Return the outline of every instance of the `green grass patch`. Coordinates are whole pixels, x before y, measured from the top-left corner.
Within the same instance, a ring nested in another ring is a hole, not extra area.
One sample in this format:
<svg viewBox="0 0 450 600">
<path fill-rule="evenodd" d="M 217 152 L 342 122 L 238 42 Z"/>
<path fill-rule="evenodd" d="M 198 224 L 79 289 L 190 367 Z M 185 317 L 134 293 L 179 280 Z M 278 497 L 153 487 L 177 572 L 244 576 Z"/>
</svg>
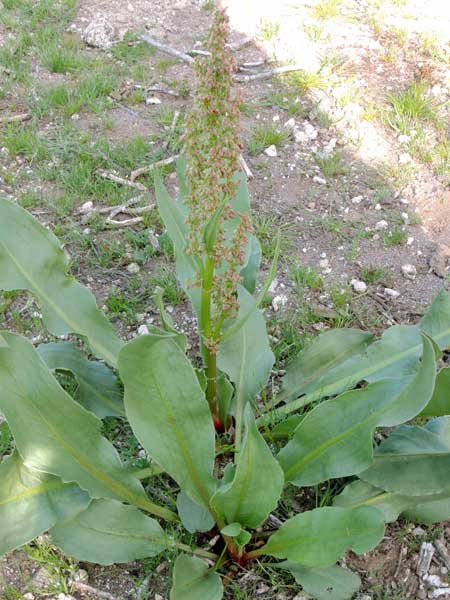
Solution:
<svg viewBox="0 0 450 600">
<path fill-rule="evenodd" d="M 334 177 L 340 175 L 344 175 L 348 173 L 348 168 L 344 162 L 342 154 L 340 151 L 336 151 L 329 155 L 320 157 L 316 155 L 316 162 L 325 177 Z"/>
<path fill-rule="evenodd" d="M 289 137 L 289 133 L 281 130 L 271 124 L 257 126 L 254 130 L 247 144 L 248 153 L 254 156 L 260 154 L 268 147 L 272 145 L 279 147 L 283 145 Z"/>
</svg>

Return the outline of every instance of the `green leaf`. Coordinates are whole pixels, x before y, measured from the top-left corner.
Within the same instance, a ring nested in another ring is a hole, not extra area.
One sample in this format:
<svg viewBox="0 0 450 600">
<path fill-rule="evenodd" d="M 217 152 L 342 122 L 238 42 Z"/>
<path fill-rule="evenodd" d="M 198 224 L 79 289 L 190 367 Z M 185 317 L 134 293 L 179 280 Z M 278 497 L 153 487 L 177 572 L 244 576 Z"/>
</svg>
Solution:
<svg viewBox="0 0 450 600">
<path fill-rule="evenodd" d="M 218 368 L 227 374 L 236 387 L 236 411 L 243 410 L 247 402 L 254 402 L 257 395 L 265 387 L 274 363 L 274 356 L 270 348 L 264 318 L 260 311 L 255 309 L 239 330 L 220 344 L 218 356 Z M 240 307 L 237 319 L 246 314 L 254 304 L 254 300 L 244 287 L 239 286 L 238 293 Z"/>
<path fill-rule="evenodd" d="M 217 399 L 219 411 L 219 416 L 220 422 L 226 424 L 231 410 L 232 400 L 234 389 L 232 385 L 228 379 L 224 374 L 220 374 L 217 379 Z"/>
<path fill-rule="evenodd" d="M 412 508 L 404 511 L 403 514 L 404 518 L 412 521 L 429 525 L 450 520 L 450 496 L 440 500 L 429 501 L 418 504 Z"/>
<path fill-rule="evenodd" d="M 221 533 L 224 535 L 231 537 L 236 537 L 241 533 L 242 529 L 242 527 L 240 523 L 234 522 L 235 523 L 230 523 L 230 524 L 221 529 Z"/>
<path fill-rule="evenodd" d="M 255 292 L 257 280 L 260 268 L 262 253 L 261 246 L 257 238 L 253 234 L 249 238 L 247 253 L 248 257 L 244 267 L 240 272 L 242 279 L 242 284 L 251 295 Z"/>
<path fill-rule="evenodd" d="M 174 546 L 174 541 L 166 535 L 156 520 L 145 515 L 135 507 L 122 504 L 114 500 L 98 500 L 92 502 L 88 509 L 77 515 L 74 519 L 57 524 L 50 532 L 54 543 L 62 549 L 64 553 L 80 560 L 106 565 L 125 562 L 154 556 L 166 549 Z"/>
<path fill-rule="evenodd" d="M 297 428 L 293 437 L 277 456 L 285 472 L 286 480 L 298 485 L 305 486 L 313 485 L 334 477 L 340 477 L 358 473 L 370 465 L 373 457 L 372 438 L 376 426 L 390 427 L 406 421 L 417 415 L 429 401 L 433 392 L 435 376 L 435 358 L 433 346 L 428 338 L 423 336 L 423 359 L 421 363 L 416 363 L 416 375 L 411 379 L 388 379 L 371 384 L 366 387 L 345 393 L 335 399 L 320 404 L 307 415 Z"/>
<path fill-rule="evenodd" d="M 318 600 L 350 600 L 360 587 L 361 581 L 357 575 L 348 569 L 340 567 L 336 565 L 316 568 L 312 568 L 293 562 L 284 562 L 276 566 L 292 573 L 297 583 L 301 585 L 304 591 L 311 595 Z"/>
<path fill-rule="evenodd" d="M 209 511 L 192 500 L 185 492 L 181 491 L 178 495 L 176 501 L 178 513 L 185 528 L 191 533 L 195 533 L 196 531 L 205 532 L 210 530 L 214 525 L 214 520 Z"/>
<path fill-rule="evenodd" d="M 155 191 L 158 209 L 165 226 L 174 246 L 177 272 L 178 277 L 182 286 L 185 291 L 189 292 L 189 282 L 194 279 L 197 269 L 197 265 L 193 257 L 185 252 L 187 235 L 187 226 L 185 222 L 185 217 L 177 204 L 171 197 L 163 184 L 159 174 L 155 174 Z"/>
<path fill-rule="evenodd" d="M 432 416 L 436 417 L 450 414 L 450 367 L 443 367 L 437 375 L 434 392 L 430 401 L 422 412 L 421 416 Z"/>
<path fill-rule="evenodd" d="M 441 290 L 418 326 L 395 326 L 385 331 L 379 340 L 368 346 L 366 354 L 351 358 L 317 389 L 263 416 L 257 421 L 261 424 L 273 422 L 285 415 L 291 413 L 312 402 L 335 395 L 353 387 L 361 381 L 374 382 L 387 377 L 401 378 L 410 374 L 416 360 L 420 356 L 421 348 L 420 330 L 433 338 L 434 343 L 442 350 L 450 346 L 450 294 Z M 278 401 L 284 400 L 281 395 Z"/>
<path fill-rule="evenodd" d="M 429 524 L 442 521 L 450 518 L 450 493 L 425 496 L 407 496 L 384 491 L 360 480 L 356 480 L 346 486 L 342 492 L 333 499 L 333 505 L 346 508 L 366 505 L 378 508 L 383 514 L 385 522 L 394 522 L 401 514 L 412 520 Z"/>
<path fill-rule="evenodd" d="M 105 359 L 109 364 L 116 366 L 117 358 L 122 342 L 116 336 L 111 325 L 97 306 L 94 297 L 90 291 L 66 274 L 68 269 L 68 261 L 56 237 L 39 223 L 33 216 L 20 207 L 8 201 L 0 199 L 0 289 L 6 290 L 27 289 L 38 299 L 42 309 L 43 320 L 48 330 L 57 337 L 69 333 L 77 333 L 87 338 L 94 354 Z"/>
<path fill-rule="evenodd" d="M 17 452 L 0 463 L 0 528 L 1 532 L 0 541 L 0 555 L 4 554 L 29 542 L 52 527 L 59 520 L 69 519 L 86 508 L 91 500 L 88 494 L 74 484 L 65 484 L 57 477 L 29 469 L 24 465 Z"/>
<path fill-rule="evenodd" d="M 102 363 L 86 360 L 82 352 L 72 343 L 68 342 L 41 344 L 36 350 L 51 370 L 67 371 L 73 374 L 78 383 L 78 387 L 75 398 L 81 404 L 100 418 L 108 416 L 124 416 L 122 391 L 115 375 L 107 366 Z"/>
<path fill-rule="evenodd" d="M 0 349 L 0 410 L 4 415 L 13 433 L 17 447 L 27 467 L 55 475 L 67 482 L 75 482 L 94 498 L 108 497 L 123 500 L 168 519 L 176 519 L 175 515 L 149 501 L 138 479 L 124 469 L 113 445 L 100 434 L 102 422 L 74 400 L 62 389 L 30 342 L 20 336 L 2 332 L 9 347 Z"/>
<path fill-rule="evenodd" d="M 289 438 L 293 435 L 298 426 L 305 418 L 306 414 L 295 414 L 289 416 L 279 423 L 270 431 L 270 435 L 271 439 L 276 440 L 280 440 L 284 439 Z"/>
<path fill-rule="evenodd" d="M 333 329 L 319 334 L 288 366 L 282 381 L 283 388 L 280 396 L 285 400 L 307 394 L 311 394 L 333 383 L 340 373 L 345 372 L 347 364 L 356 356 L 360 358 L 373 338 L 372 334 L 354 329 Z M 342 389 L 335 393 L 347 389 L 346 383 L 342 382 Z"/>
<path fill-rule="evenodd" d="M 210 570 L 204 562 L 198 558 L 180 554 L 175 563 L 173 575 L 173 585 L 170 594 L 170 600 L 221 600 L 223 596 L 223 587 L 220 576 L 214 571 Z"/>
<path fill-rule="evenodd" d="M 272 535 L 266 545 L 258 553 L 266 554 L 279 558 L 284 558 L 311 567 L 331 565 L 339 559 L 348 548 L 359 554 L 364 553 L 370 550 L 380 542 L 384 534 L 384 523 L 381 512 L 371 507 L 347 508 L 325 507 L 302 513 L 286 521 L 277 532 Z"/>
<path fill-rule="evenodd" d="M 152 459 L 176 480 L 182 490 L 189 494 L 193 500 L 209 508 L 209 499 L 215 489 L 216 483 L 213 476 L 215 433 L 209 407 L 192 366 L 176 342 L 168 336 L 146 335 L 138 338 L 125 345 L 119 356 L 119 370 L 125 389 L 125 407 L 128 418 L 135 434 Z"/>
<path fill-rule="evenodd" d="M 437 418 L 431 421 L 423 427 L 415 426 L 400 426 L 384 441 L 379 445 L 375 454 L 373 464 L 365 471 L 359 474 L 360 478 L 377 487 L 400 494 L 418 496 L 445 493 L 450 492 L 450 416 Z"/>
<path fill-rule="evenodd" d="M 219 488 L 211 499 L 211 504 L 219 514 L 223 516 L 228 524 L 236 522 L 251 528 L 256 528 L 266 520 L 270 512 L 277 506 L 284 484 L 284 476 L 281 468 L 258 430 L 249 406 L 247 406 L 246 415 L 246 429 L 242 448 L 237 459 L 237 466 L 232 482 Z"/>
<path fill-rule="evenodd" d="M 164 306 L 163 298 L 164 290 L 161 288 L 157 288 L 157 289 L 152 296 L 152 298 L 156 305 L 160 313 L 161 323 L 163 330 L 168 333 L 175 335 L 175 339 L 182 350 L 185 351 L 187 343 L 186 335 L 182 334 L 175 328 L 172 317 L 166 310 Z"/>
<path fill-rule="evenodd" d="M 421 330 L 429 335 L 437 344 L 440 349 L 444 350 L 450 347 L 450 294 L 441 289 L 436 296 L 428 310 L 421 320 L 420 324 Z"/>
</svg>

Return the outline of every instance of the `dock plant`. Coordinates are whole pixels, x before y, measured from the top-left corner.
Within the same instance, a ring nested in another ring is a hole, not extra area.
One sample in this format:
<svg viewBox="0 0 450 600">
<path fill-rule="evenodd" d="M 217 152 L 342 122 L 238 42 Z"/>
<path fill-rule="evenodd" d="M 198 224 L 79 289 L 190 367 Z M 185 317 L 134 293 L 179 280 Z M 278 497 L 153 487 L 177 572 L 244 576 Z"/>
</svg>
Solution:
<svg viewBox="0 0 450 600">
<path fill-rule="evenodd" d="M 261 561 L 270 568 L 285 570 L 315 599 L 343 600 L 351 598 L 360 585 L 359 577 L 340 564 L 346 552 L 367 553 L 383 539 L 385 524 L 401 517 L 425 524 L 450 518 L 450 370 L 443 359 L 450 344 L 450 295 L 441 290 L 418 324 L 391 326 L 379 336 L 355 329 L 333 329 L 320 333 L 288 365 L 281 381 L 270 379 L 274 362 L 261 306 L 276 269 L 277 255 L 260 278 L 261 249 L 252 229 L 247 183 L 239 168 L 239 100 L 233 91 L 233 57 L 227 45 L 227 18 L 217 10 L 207 45 L 210 55 L 197 60 L 197 89 L 193 109 L 186 123 L 185 152 L 178 164 L 178 195 L 172 198 L 159 175 L 154 178 L 159 212 L 173 244 L 177 276 L 192 305 L 199 327 L 187 336 L 178 330 L 163 305 L 161 293 L 155 297 L 161 313 L 161 326 L 126 342 L 118 337 L 89 290 L 68 274 L 68 258 L 54 234 L 14 202 L 0 198 L 0 290 L 27 290 L 41 307 L 43 325 L 51 336 L 70 338 L 37 345 L 18 334 L 0 330 L 0 409 L 14 437 L 13 451 L 0 464 L 0 554 L 10 552 L 47 531 L 52 543 L 74 559 L 107 565 L 178 552 L 173 565 L 172 600 L 221 600 L 231 577 Z M 146 469 L 137 471 L 123 464 L 113 444 L 103 434 L 102 420 L 109 416 L 128 423 L 150 460 Z M 324 506 L 294 510 L 285 498 L 305 488 L 302 498 L 331 480 L 338 480 L 341 492 Z M 60 372 L 74 379 L 76 391 L 71 395 L 61 385 Z M 155 487 L 154 473 L 164 474 L 164 493 Z M 198 330 L 198 352 L 192 341 Z"/>
</svg>

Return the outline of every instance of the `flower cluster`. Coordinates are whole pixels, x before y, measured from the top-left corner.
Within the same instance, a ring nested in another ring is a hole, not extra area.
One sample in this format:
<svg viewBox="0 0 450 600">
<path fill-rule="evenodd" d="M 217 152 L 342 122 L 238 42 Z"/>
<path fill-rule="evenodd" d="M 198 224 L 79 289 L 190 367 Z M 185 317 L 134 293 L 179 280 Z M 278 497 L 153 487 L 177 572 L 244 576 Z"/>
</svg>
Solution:
<svg viewBox="0 0 450 600">
<path fill-rule="evenodd" d="M 217 319 L 232 315 L 237 306 L 236 289 L 240 279 L 239 270 L 243 263 L 248 231 L 252 228 L 249 216 L 234 211 L 230 203 L 237 191 L 236 173 L 239 167 L 239 156 L 242 149 L 239 139 L 239 98 L 233 91 L 233 75 L 235 68 L 233 56 L 226 44 L 229 30 L 227 17 L 223 11 L 216 11 L 207 44 L 210 56 L 197 59 L 196 64 L 197 88 L 194 106 L 186 122 L 185 147 L 187 162 L 186 176 L 190 193 L 185 201 L 189 208 L 188 224 L 189 232 L 188 252 L 203 257 L 207 252 L 204 235 L 205 229 L 215 213 L 223 208 L 218 224 L 213 248 L 208 251 L 214 262 L 215 272 L 212 298 Z M 233 234 L 226 237 L 224 223 L 233 222 Z"/>
</svg>

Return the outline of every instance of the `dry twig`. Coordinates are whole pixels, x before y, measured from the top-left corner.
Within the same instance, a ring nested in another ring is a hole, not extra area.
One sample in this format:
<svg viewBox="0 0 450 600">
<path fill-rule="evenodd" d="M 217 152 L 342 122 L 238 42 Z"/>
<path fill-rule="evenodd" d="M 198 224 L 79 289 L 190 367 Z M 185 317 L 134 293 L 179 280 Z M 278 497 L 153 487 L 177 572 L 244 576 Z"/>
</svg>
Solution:
<svg viewBox="0 0 450 600">
<path fill-rule="evenodd" d="M 267 79 L 272 77 L 275 75 L 290 72 L 301 70 L 304 68 L 299 65 L 287 65 L 283 66 L 276 67 L 267 71 L 262 72 L 249 75 L 235 75 L 235 81 L 245 83 L 257 80 Z"/>
<path fill-rule="evenodd" d="M 9 116 L 0 117 L 0 123 L 6 123 L 4 124 L 19 122 L 23 122 L 31 119 L 31 113 L 22 113 L 24 114 L 20 114 Z"/>
<path fill-rule="evenodd" d="M 98 175 L 105 179 L 107 179 L 116 183 L 137 189 L 141 191 L 147 191 L 147 188 L 143 184 L 128 180 L 118 176 L 103 169 L 98 169 L 97 172 Z"/>
<path fill-rule="evenodd" d="M 179 155 L 174 155 L 174 156 L 161 160 L 151 164 L 144 167 L 139 168 L 131 172 L 130 177 L 131 182 L 134 182 L 135 179 L 144 174 L 152 171 L 153 169 L 172 164 L 179 158 Z"/>
<path fill-rule="evenodd" d="M 253 174 L 245 160 L 242 154 L 240 155 L 239 156 L 239 161 L 241 165 L 245 172 L 248 179 L 252 179 L 253 178 Z"/>
<path fill-rule="evenodd" d="M 108 592 L 102 591 L 95 588 L 87 584 L 80 582 L 73 582 L 73 587 L 78 591 L 82 593 L 88 593 L 96 596 L 105 600 L 118 600 L 117 598 Z"/>
<path fill-rule="evenodd" d="M 160 51 L 168 55 L 179 59 L 188 64 L 193 64 L 194 60 L 193 58 L 184 52 L 175 49 L 151 37 L 146 34 L 140 36 L 141 40 L 154 47 Z"/>
</svg>

